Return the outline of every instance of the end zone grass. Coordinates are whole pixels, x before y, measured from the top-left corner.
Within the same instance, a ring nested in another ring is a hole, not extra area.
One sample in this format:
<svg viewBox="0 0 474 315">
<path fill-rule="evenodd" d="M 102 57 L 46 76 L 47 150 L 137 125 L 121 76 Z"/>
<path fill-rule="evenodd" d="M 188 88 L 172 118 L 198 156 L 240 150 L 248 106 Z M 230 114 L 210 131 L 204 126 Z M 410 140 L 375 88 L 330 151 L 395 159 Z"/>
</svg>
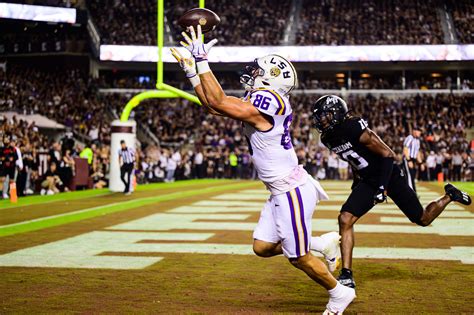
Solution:
<svg viewBox="0 0 474 315">
<path fill-rule="evenodd" d="M 136 270 L 0 267 L 0 313 L 132 313 L 191 314 L 254 313 L 259 314 L 278 313 L 305 314 L 322 312 L 327 302 L 327 293 L 281 257 L 261 258 L 250 255 L 235 255 L 145 252 L 102 252 L 99 256 L 160 256 L 162 260 L 143 269 Z M 221 194 L 239 194 L 240 190 L 264 188 L 261 183 L 254 181 L 203 180 L 139 186 L 132 196 L 104 191 L 85 191 L 45 197 L 28 197 L 13 207 L 0 209 L 0 220 L 8 220 L 21 213 L 23 217 L 17 217 L 15 223 L 23 223 L 30 228 L 35 226 L 35 222 L 42 222 L 39 229 L 21 230 L 0 239 L 0 255 L 96 231 L 114 232 L 109 227 L 206 200 Z M 463 264 L 458 261 L 444 261 L 385 259 L 354 259 L 354 269 L 358 297 L 345 314 L 472 314 L 474 301 L 471 288 L 474 284 L 474 265 Z M 356 246 L 443 248 L 451 246 L 471 246 L 474 242 L 472 236 L 453 236 L 408 234 L 358 233 L 356 225 Z M 252 231 L 211 230 L 215 235 L 207 242 L 221 244 L 239 244 L 251 247 Z M 316 212 L 316 218 L 337 219 L 336 211 Z M 442 187 L 435 183 L 418 183 L 440 194 Z M 324 181 L 321 185 L 340 190 L 340 182 Z M 372 214 L 366 218 L 366 224 L 377 222 L 378 217 Z M 256 222 L 259 213 L 254 211 L 246 222 Z M 331 205 L 340 205 L 343 201 L 331 201 Z M 170 230 L 170 232 L 192 232 L 189 230 Z M 58 221 L 51 215 L 62 215 Z M 473 185 L 465 182 L 467 189 Z M 65 252 L 63 259 L 69 260 Z"/>
</svg>

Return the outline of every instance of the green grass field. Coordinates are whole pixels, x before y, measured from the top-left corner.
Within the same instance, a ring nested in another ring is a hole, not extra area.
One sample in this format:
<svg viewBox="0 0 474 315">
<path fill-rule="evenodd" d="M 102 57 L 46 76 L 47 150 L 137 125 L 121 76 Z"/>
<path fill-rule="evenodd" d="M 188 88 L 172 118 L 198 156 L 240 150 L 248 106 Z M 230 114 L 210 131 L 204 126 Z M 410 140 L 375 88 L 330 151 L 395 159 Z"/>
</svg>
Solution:
<svg viewBox="0 0 474 315">
<path fill-rule="evenodd" d="M 255 181 L 198 180 L 192 181 L 139 186 L 136 192 L 130 196 L 103 190 L 74 192 L 51 196 L 22 197 L 17 205 L 10 205 L 7 200 L 0 202 L 0 313 L 184 313 L 322 313 L 327 301 L 327 293 L 288 263 L 284 256 L 265 259 L 254 256 L 251 249 L 252 233 L 267 195 L 262 184 Z M 474 283 L 474 208 L 452 204 L 431 227 L 423 228 L 412 225 L 391 202 L 373 209 L 356 225 L 356 244 L 354 266 L 358 297 L 345 314 L 422 314 L 472 313 L 474 300 L 469 289 Z M 338 210 L 349 192 L 351 183 L 324 181 L 323 185 L 332 199 L 317 206 L 313 224 L 313 235 L 336 229 Z M 442 186 L 436 183 L 419 183 L 421 199 L 423 203 L 442 193 Z M 472 183 L 456 183 L 459 187 L 472 192 Z"/>
</svg>

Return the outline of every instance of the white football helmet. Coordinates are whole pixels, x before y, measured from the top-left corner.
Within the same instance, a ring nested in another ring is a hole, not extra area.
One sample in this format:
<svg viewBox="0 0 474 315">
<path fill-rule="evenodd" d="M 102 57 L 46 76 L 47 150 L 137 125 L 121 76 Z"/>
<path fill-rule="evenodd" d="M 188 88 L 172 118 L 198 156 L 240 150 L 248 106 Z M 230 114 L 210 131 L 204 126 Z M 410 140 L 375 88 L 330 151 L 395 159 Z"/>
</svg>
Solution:
<svg viewBox="0 0 474 315">
<path fill-rule="evenodd" d="M 297 85 L 297 74 L 295 69 L 291 62 L 280 56 L 275 54 L 272 54 L 255 59 L 255 65 L 246 67 L 246 73 L 240 77 L 240 82 L 246 85 L 246 89 L 253 90 L 259 88 L 267 88 L 272 89 L 284 95 L 288 95 Z"/>
</svg>

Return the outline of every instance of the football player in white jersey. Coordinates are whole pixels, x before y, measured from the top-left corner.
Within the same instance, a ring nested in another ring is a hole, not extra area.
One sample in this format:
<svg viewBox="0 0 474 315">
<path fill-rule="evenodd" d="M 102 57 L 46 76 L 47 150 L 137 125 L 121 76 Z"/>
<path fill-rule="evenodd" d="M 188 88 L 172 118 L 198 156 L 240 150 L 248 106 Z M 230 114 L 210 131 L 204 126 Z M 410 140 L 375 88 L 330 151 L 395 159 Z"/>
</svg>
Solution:
<svg viewBox="0 0 474 315">
<path fill-rule="evenodd" d="M 243 122 L 245 136 L 248 142 L 253 162 L 259 177 L 272 194 L 263 209 L 258 224 L 254 232 L 254 240 L 253 249 L 257 256 L 268 257 L 284 254 L 294 266 L 302 270 L 312 279 L 328 290 L 330 298 L 324 314 L 341 314 L 355 297 L 354 289 L 343 286 L 337 282 L 324 263 L 311 254 L 310 250 L 322 252 L 329 264 L 330 269 L 334 272 L 339 256 L 338 251 L 339 235 L 335 231 L 318 237 L 311 237 L 311 221 L 315 206 L 319 201 L 329 199 L 320 184 L 316 181 L 299 165 L 295 151 L 292 144 L 289 130 L 293 115 L 289 100 L 289 94 L 297 86 L 297 75 L 292 63 L 279 55 L 270 55 L 256 59 L 254 67 L 247 67 L 248 73 L 242 76 L 241 81 L 247 86 L 244 99 L 227 96 L 210 69 L 207 59 L 207 53 L 218 40 L 213 40 L 206 44 L 202 41 L 201 30 L 199 25 L 196 34 L 193 28 L 189 28 L 190 36 L 183 32 L 186 42 L 180 42 L 191 54 L 193 58 L 184 58 L 175 48 L 171 51 L 185 72 L 201 102 L 211 113 L 232 118 Z"/>
</svg>

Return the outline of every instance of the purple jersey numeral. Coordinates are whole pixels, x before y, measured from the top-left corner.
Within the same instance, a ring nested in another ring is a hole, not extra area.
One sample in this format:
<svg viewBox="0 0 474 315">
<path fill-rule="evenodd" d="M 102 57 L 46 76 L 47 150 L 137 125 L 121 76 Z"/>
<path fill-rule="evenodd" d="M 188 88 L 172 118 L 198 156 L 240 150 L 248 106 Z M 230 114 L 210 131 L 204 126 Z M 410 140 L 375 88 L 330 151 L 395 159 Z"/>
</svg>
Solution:
<svg viewBox="0 0 474 315">
<path fill-rule="evenodd" d="M 253 103 L 254 106 L 263 110 L 268 110 L 270 103 L 271 99 L 269 97 L 265 97 L 260 94 L 257 94 Z"/>
<path fill-rule="evenodd" d="M 291 113 L 290 115 L 286 117 L 283 124 L 284 128 L 284 132 L 282 136 L 281 143 L 285 150 L 288 150 L 292 148 L 293 147 L 292 143 L 289 129 L 293 118 Z"/>
</svg>

